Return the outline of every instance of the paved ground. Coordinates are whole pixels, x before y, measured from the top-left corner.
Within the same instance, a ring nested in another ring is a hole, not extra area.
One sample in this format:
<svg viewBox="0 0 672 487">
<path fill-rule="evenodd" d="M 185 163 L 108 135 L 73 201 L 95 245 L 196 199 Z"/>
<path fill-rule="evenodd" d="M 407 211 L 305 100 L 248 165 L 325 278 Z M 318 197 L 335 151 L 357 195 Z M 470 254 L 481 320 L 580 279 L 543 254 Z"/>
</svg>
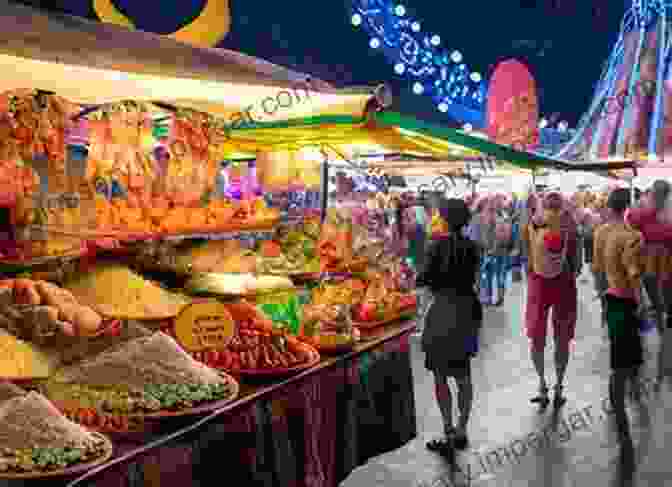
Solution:
<svg viewBox="0 0 672 487">
<path fill-rule="evenodd" d="M 667 438 L 672 440 L 671 388 L 665 385 L 660 393 L 655 393 L 646 380 L 643 404 L 631 403 L 629 407 L 632 427 L 632 445 L 620 448 L 616 440 L 607 402 L 608 348 L 599 320 L 599 308 L 592 289 L 592 281 L 580 283 L 579 319 L 576 342 L 567 373 L 566 387 L 567 403 L 554 418 L 551 407 L 542 415 L 528 400 L 536 393 L 537 383 L 521 328 L 525 296 L 524 284 L 515 284 L 503 309 L 487 309 L 480 353 L 473 363 L 475 401 L 470 430 L 471 449 L 460 455 L 459 462 L 471 479 L 470 485 L 488 487 L 555 487 L 656 486 L 672 485 L 672 462 L 664 449 Z M 418 445 L 442 429 L 439 411 L 434 401 L 432 376 L 423 368 L 423 356 L 415 339 L 413 346 L 418 419 L 421 436 L 411 448 L 417 457 L 431 454 L 422 452 Z M 647 336 L 647 378 L 652 375 L 654 358 L 658 348 L 658 335 L 654 332 Z M 548 382 L 553 385 L 555 378 L 552 363 L 552 345 L 549 344 L 547 355 Z M 469 485 L 458 473 L 458 484 Z M 426 471 L 420 478 L 428 485 Z"/>
</svg>

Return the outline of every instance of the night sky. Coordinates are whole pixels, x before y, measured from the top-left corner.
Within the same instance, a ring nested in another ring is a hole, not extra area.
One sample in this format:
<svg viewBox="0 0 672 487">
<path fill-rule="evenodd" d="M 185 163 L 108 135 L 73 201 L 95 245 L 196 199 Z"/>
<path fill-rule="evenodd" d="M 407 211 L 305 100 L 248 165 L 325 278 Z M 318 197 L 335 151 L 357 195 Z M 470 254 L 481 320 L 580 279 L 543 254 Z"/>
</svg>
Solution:
<svg viewBox="0 0 672 487">
<path fill-rule="evenodd" d="M 408 0 L 403 2 L 410 15 L 421 21 L 424 30 L 441 35 L 445 48 L 461 50 L 470 69 L 487 76 L 498 61 L 513 57 L 527 62 L 537 80 L 540 93 L 542 116 L 555 114 L 574 125 L 588 105 L 594 85 L 616 37 L 624 11 L 630 0 L 488 0 L 461 2 L 454 0 Z M 409 81 L 400 81 L 382 54 L 369 48 L 367 34 L 351 26 L 348 0 L 289 0 L 282 2 L 267 0 L 230 0 L 233 22 L 230 34 L 220 46 L 268 60 L 324 79 L 339 85 L 368 85 L 386 82 L 393 87 L 399 110 L 430 120 L 445 122 L 451 121 L 435 109 L 428 98 L 412 95 Z M 142 29 L 159 33 L 172 32 L 198 14 L 205 0 L 114 0 L 115 4 Z M 89 0 L 21 1 L 48 10 L 60 10 L 71 14 L 95 19 Z"/>
</svg>

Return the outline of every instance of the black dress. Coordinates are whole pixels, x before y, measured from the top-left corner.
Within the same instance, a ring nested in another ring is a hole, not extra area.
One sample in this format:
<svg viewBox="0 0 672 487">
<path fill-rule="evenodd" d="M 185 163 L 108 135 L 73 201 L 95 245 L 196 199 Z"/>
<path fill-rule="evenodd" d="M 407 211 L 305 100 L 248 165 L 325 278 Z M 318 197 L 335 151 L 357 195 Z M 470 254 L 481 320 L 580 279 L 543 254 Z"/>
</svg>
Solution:
<svg viewBox="0 0 672 487">
<path fill-rule="evenodd" d="M 425 364 L 427 369 L 439 375 L 451 377 L 464 377 L 470 374 L 469 360 L 477 351 L 478 334 L 483 320 L 482 306 L 475 290 L 476 280 L 480 264 L 477 244 L 459 235 L 435 241 L 430 247 L 425 262 L 426 266 L 417 278 L 417 286 L 429 286 L 434 296 L 434 300 L 427 314 L 421 341 L 422 348 L 426 355 Z"/>
</svg>

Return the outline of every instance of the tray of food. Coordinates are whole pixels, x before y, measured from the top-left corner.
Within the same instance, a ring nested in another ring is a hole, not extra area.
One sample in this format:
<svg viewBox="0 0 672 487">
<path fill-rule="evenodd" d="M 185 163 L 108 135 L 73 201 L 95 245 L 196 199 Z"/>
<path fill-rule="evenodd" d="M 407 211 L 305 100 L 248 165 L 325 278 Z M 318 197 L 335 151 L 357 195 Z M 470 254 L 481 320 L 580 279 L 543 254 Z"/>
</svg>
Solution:
<svg viewBox="0 0 672 487">
<path fill-rule="evenodd" d="M 170 319 L 175 317 L 192 302 L 188 297 L 171 292 L 142 277 L 126 266 L 114 263 L 102 263 L 97 265 L 89 272 L 80 274 L 75 278 L 65 283 L 65 287 L 81 303 L 89 306 L 105 317 L 119 319 L 154 321 Z"/>
<path fill-rule="evenodd" d="M 113 445 L 107 437 L 97 432 L 93 432 L 69 420 L 44 396 L 34 391 L 28 392 L 9 383 L 0 383 L 0 443 L 3 447 L 0 451 L 0 479 L 33 479 L 46 477 L 65 476 L 78 474 L 108 461 L 113 456 Z"/>
<path fill-rule="evenodd" d="M 121 432 L 141 428 L 142 422 L 147 419 L 201 414 L 219 409 L 238 397 L 239 386 L 235 379 L 222 371 L 215 370 L 195 360 L 178 345 L 173 338 L 160 331 L 150 335 L 133 339 L 70 366 L 60 369 L 49 379 L 40 384 L 40 390 L 61 410 L 74 419 L 95 430 Z"/>
</svg>

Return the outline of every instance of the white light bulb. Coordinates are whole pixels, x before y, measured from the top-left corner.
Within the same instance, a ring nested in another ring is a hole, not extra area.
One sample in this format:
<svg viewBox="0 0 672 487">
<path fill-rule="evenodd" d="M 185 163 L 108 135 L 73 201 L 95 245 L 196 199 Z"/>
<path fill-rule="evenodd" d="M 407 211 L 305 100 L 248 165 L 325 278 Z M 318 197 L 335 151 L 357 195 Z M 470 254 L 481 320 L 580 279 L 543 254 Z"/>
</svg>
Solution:
<svg viewBox="0 0 672 487">
<path fill-rule="evenodd" d="M 397 63 L 396 65 L 395 63 L 394 69 L 395 73 L 399 74 L 400 75 L 404 73 L 405 71 L 405 65 L 402 63 Z"/>
<path fill-rule="evenodd" d="M 443 102 L 438 105 L 438 110 L 444 113 L 445 113 L 448 111 L 449 107 L 447 103 Z"/>
<path fill-rule="evenodd" d="M 467 123 L 468 124 L 464 124 L 463 129 L 466 132 L 471 132 L 473 128 L 471 124 Z"/>
<path fill-rule="evenodd" d="M 423 93 L 424 91 L 424 86 L 419 82 L 415 82 L 413 86 L 413 92 L 417 95 L 419 95 Z"/>
<path fill-rule="evenodd" d="M 380 48 L 380 40 L 377 38 L 372 38 L 369 44 L 372 49 L 377 49 L 379 46 Z"/>
<path fill-rule="evenodd" d="M 462 54 L 458 51 L 453 51 L 453 52 L 451 55 L 451 59 L 454 63 L 458 63 L 461 62 L 462 58 Z"/>
<path fill-rule="evenodd" d="M 542 118 L 539 123 L 539 128 L 546 128 L 548 124 L 548 121 L 544 118 Z"/>
<path fill-rule="evenodd" d="M 416 21 L 413 21 L 411 25 L 411 30 L 414 32 L 419 32 L 421 28 L 420 23 Z"/>
<path fill-rule="evenodd" d="M 481 81 L 481 79 L 482 79 L 480 74 L 476 72 L 474 72 L 470 75 L 470 79 L 474 82 L 477 83 Z"/>
<path fill-rule="evenodd" d="M 402 17 L 406 14 L 406 10 L 404 6 L 402 5 L 397 5 L 395 8 L 395 14 L 400 17 Z"/>
<path fill-rule="evenodd" d="M 430 43 L 435 46 L 437 46 L 441 43 L 441 39 L 440 36 L 436 35 L 433 35 L 430 40 Z"/>
<path fill-rule="evenodd" d="M 356 13 L 357 14 L 353 14 L 351 18 L 351 22 L 353 26 L 360 26 L 362 22 L 362 18 L 361 15 Z"/>
<path fill-rule="evenodd" d="M 564 121 L 563 121 L 558 124 L 558 130 L 561 132 L 566 132 L 568 128 L 568 123 Z"/>
</svg>

